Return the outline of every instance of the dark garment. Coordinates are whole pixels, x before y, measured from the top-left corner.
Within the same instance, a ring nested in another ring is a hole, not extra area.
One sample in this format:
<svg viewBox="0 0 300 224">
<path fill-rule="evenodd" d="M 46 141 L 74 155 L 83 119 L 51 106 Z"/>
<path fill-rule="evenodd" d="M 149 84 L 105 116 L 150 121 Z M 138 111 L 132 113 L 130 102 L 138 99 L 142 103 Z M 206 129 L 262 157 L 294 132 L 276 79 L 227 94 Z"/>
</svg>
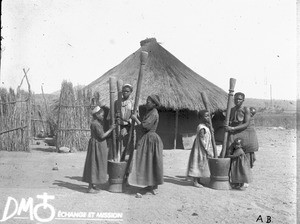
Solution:
<svg viewBox="0 0 300 224">
<path fill-rule="evenodd" d="M 233 153 L 237 153 L 241 155 L 238 156 L 233 158 L 231 158 L 231 163 L 229 175 L 231 184 L 232 183 L 248 183 L 252 182 L 252 173 L 250 167 L 250 163 L 247 157 L 243 151 L 242 149 L 238 149 Z"/>
<path fill-rule="evenodd" d="M 246 153 L 246 156 L 250 163 L 250 168 L 253 168 L 254 164 L 254 163 L 256 160 L 255 153 L 253 152 L 249 152 L 251 153 Z"/>
<path fill-rule="evenodd" d="M 163 184 L 163 144 L 160 137 L 156 133 L 157 126 L 159 121 L 159 116 L 158 112 L 155 108 L 149 111 L 148 111 L 143 120 L 141 124 L 143 130 L 143 135 L 138 142 L 137 146 L 136 163 L 137 183 L 140 185 L 151 186 Z"/>
<path fill-rule="evenodd" d="M 103 126 L 98 120 L 93 120 L 90 126 L 91 130 L 91 137 L 89 141 L 88 146 L 84 169 L 82 181 L 89 183 L 96 184 L 101 184 L 106 182 L 107 180 L 107 164 L 108 150 L 106 141 L 103 137 L 104 133 Z"/>
<path fill-rule="evenodd" d="M 228 146 L 230 147 L 236 138 L 242 138 L 243 140 L 243 148 L 245 151 L 245 153 L 253 152 L 258 151 L 259 146 L 254 124 L 253 116 L 252 118 L 251 116 L 249 126 L 244 129 L 232 132 L 229 132 L 228 137 Z M 235 127 L 241 124 L 245 123 L 245 113 L 246 107 L 238 108 L 235 107 L 231 109 L 230 120 L 230 126 Z"/>
<path fill-rule="evenodd" d="M 129 139 L 130 132 L 131 126 L 131 124 L 127 125 L 122 125 L 120 126 L 121 130 L 122 147 L 122 152 L 126 149 Z M 129 149 L 133 149 L 135 148 L 136 134 L 135 128 L 133 128 L 133 133 L 131 134 L 131 138 L 130 142 Z M 131 150 L 126 151 L 128 152 Z"/>
</svg>

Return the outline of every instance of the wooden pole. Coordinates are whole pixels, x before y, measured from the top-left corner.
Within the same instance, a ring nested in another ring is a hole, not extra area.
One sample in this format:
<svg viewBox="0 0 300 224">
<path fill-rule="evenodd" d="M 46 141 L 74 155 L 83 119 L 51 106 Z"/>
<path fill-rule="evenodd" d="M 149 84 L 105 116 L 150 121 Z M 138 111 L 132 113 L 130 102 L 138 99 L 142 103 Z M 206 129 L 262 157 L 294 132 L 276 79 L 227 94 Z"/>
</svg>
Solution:
<svg viewBox="0 0 300 224">
<path fill-rule="evenodd" d="M 139 103 L 139 101 L 141 89 L 142 82 L 144 71 L 148 56 L 148 52 L 144 51 L 141 51 L 140 60 L 140 67 L 139 74 L 137 82 L 137 86 L 135 98 L 134 107 L 134 113 L 136 113 Z M 134 125 L 135 121 L 133 120 L 130 127 L 129 137 L 126 148 L 122 156 L 122 158 L 124 154 L 124 159 L 128 150 L 130 152 L 129 157 L 126 168 L 124 181 L 125 180 L 128 178 L 130 165 L 133 157 L 134 152 L 134 148 L 130 148 L 131 139 L 133 134 L 134 129 Z"/>
<path fill-rule="evenodd" d="M 224 124 L 226 126 L 230 125 L 229 124 L 230 114 L 232 106 L 232 104 L 233 94 L 236 82 L 236 79 L 232 78 L 230 78 L 230 86 L 228 96 L 227 108 L 226 112 L 226 116 Z M 226 131 L 225 130 L 223 143 L 222 145 L 222 149 L 220 157 L 223 158 L 225 157 L 226 152 L 227 148 L 228 132 Z"/>
<path fill-rule="evenodd" d="M 209 127 L 211 134 L 211 140 L 213 148 L 214 158 L 217 158 L 218 156 L 216 144 L 215 142 L 214 131 L 212 124 L 211 117 L 211 113 L 208 105 L 209 103 L 209 101 L 205 92 L 201 92 L 201 94 L 204 105 L 210 116 L 209 117 Z"/>
<path fill-rule="evenodd" d="M 178 148 L 177 147 L 177 142 L 178 128 L 178 115 L 179 111 L 177 110 L 176 109 L 175 120 L 175 129 L 174 144 L 174 149 Z"/>
<path fill-rule="evenodd" d="M 43 85 L 41 86 L 42 94 L 44 102 L 47 115 L 48 118 L 48 114 L 49 115 L 47 102 L 45 97 L 43 89 Z"/>
<path fill-rule="evenodd" d="M 117 82 L 118 94 L 118 98 L 116 107 L 117 115 L 118 116 L 121 121 L 122 119 L 122 114 L 121 110 L 122 106 L 122 92 L 123 82 L 122 80 L 118 80 Z M 121 125 L 119 124 L 117 124 L 117 146 L 118 152 L 117 150 L 118 157 L 118 161 L 122 160 L 121 159 L 121 155 L 123 150 L 122 145 L 123 142 L 121 134 Z"/>
<path fill-rule="evenodd" d="M 58 143 L 60 142 L 58 138 L 59 137 L 59 133 L 63 133 L 60 131 L 61 127 L 60 121 L 61 119 L 61 115 L 60 115 L 62 104 L 61 106 L 62 102 L 61 103 L 62 99 L 62 86 L 61 88 L 59 102 L 58 108 L 57 123 L 56 138 L 56 151 L 57 153 L 59 151 L 59 147 Z"/>
<path fill-rule="evenodd" d="M 110 95 L 110 117 L 111 125 L 115 124 L 115 104 L 117 88 L 116 85 L 116 78 L 114 77 L 110 77 L 109 81 Z M 112 132 L 112 150 L 113 160 L 116 161 L 117 161 L 117 156 L 116 139 L 116 131 L 115 128 Z"/>
<path fill-rule="evenodd" d="M 29 91 L 28 100 L 28 119 L 27 123 L 28 131 L 28 137 L 29 143 L 28 148 L 29 150 L 29 146 L 31 143 L 31 109 L 32 111 L 31 104 L 31 89 L 27 74 L 29 71 L 29 69 L 27 69 L 27 72 L 24 68 L 23 71 L 25 74 L 26 79 L 28 86 L 28 93 Z"/>
</svg>

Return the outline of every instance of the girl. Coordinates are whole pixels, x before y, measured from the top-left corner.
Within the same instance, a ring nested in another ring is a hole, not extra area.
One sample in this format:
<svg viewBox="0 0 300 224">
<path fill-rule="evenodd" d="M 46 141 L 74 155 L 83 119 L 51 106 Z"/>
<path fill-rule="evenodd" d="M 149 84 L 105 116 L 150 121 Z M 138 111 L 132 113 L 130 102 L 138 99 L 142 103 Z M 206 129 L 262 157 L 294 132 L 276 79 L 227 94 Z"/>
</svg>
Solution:
<svg viewBox="0 0 300 224">
<path fill-rule="evenodd" d="M 232 188 L 236 189 L 245 190 L 241 187 L 243 187 L 244 183 L 248 183 L 252 182 L 252 175 L 250 167 L 250 163 L 248 159 L 243 150 L 242 146 L 243 142 L 241 138 L 236 138 L 233 143 L 233 151 L 231 155 L 228 155 L 229 158 L 231 158 L 231 163 L 229 175 Z"/>
<path fill-rule="evenodd" d="M 104 133 L 103 126 L 104 114 L 104 110 L 97 105 L 92 112 L 93 120 L 90 125 L 91 131 L 91 137 L 89 141 L 88 146 L 84 169 L 82 181 L 89 183 L 87 193 L 97 193 L 96 184 L 104 184 L 107 180 L 107 162 L 108 150 L 107 146 L 106 139 L 115 127 L 113 124 L 108 131 Z"/>
<path fill-rule="evenodd" d="M 137 184 L 147 186 L 147 187 L 143 189 L 155 195 L 158 193 L 158 185 L 163 184 L 163 144 L 160 137 L 156 134 L 156 130 L 158 125 L 159 120 L 159 116 L 158 112 L 156 108 L 160 106 L 160 101 L 158 95 L 149 95 L 146 102 L 146 106 L 147 112 L 141 123 L 135 114 L 132 115 L 132 119 L 136 121 L 137 125 L 141 125 L 143 134 L 137 145 L 136 164 L 137 180 Z"/>
<path fill-rule="evenodd" d="M 200 182 L 200 177 L 210 177 L 210 172 L 208 164 L 208 157 L 213 157 L 213 151 L 211 141 L 211 133 L 209 127 L 209 122 L 210 116 L 208 110 L 204 110 L 199 112 L 200 123 L 197 128 L 197 135 L 194 141 L 191 151 L 189 159 L 188 166 L 187 176 L 192 177 L 193 177 L 193 183 L 195 187 L 200 187 L 202 186 L 198 183 Z"/>
</svg>

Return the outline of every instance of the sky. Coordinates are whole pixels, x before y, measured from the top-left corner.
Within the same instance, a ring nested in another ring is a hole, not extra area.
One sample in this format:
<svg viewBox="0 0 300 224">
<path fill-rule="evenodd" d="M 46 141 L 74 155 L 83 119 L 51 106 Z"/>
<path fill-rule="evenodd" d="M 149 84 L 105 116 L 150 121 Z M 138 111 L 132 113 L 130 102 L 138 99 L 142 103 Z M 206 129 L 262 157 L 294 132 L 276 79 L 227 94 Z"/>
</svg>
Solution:
<svg viewBox="0 0 300 224">
<path fill-rule="evenodd" d="M 127 57 L 140 48 L 140 41 L 149 38 L 155 37 L 162 46 L 195 72 L 228 92 L 230 78 L 236 78 L 235 90 L 244 92 L 247 98 L 296 100 L 297 93 L 296 44 L 297 40 L 296 19 L 296 1 L 286 0 L 193 0 L 186 1 L 172 0 L 153 0 L 149 1 L 135 0 L 2 0 L 2 42 L 0 87 L 10 87 L 15 88 L 19 85 L 24 74 L 22 68 L 29 69 L 28 75 L 32 90 L 36 93 L 41 93 L 41 85 L 46 93 L 52 93 L 60 89 L 63 80 L 71 81 L 74 85 L 87 85 L 121 62 Z"/>
</svg>

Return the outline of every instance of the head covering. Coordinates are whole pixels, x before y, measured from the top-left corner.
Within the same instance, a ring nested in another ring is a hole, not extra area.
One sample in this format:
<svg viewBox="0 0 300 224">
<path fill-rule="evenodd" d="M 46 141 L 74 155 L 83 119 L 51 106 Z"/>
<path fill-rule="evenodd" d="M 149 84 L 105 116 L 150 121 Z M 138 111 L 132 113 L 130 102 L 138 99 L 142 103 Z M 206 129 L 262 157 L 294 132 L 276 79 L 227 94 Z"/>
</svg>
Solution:
<svg viewBox="0 0 300 224">
<path fill-rule="evenodd" d="M 242 96 L 244 100 L 245 98 L 245 94 L 241 92 L 237 92 L 233 95 L 235 96 L 233 97 Z"/>
<path fill-rule="evenodd" d="M 133 86 L 132 85 L 127 83 L 128 84 L 124 84 L 122 88 L 122 89 L 126 87 L 130 88 L 132 93 L 133 89 Z"/>
<path fill-rule="evenodd" d="M 92 115 L 93 115 L 100 111 L 102 109 L 98 106 L 96 106 L 92 111 Z"/>
<path fill-rule="evenodd" d="M 157 106 L 159 107 L 161 105 L 160 100 L 158 95 L 155 95 L 153 94 L 149 96 L 151 99 L 156 105 Z"/>
</svg>

